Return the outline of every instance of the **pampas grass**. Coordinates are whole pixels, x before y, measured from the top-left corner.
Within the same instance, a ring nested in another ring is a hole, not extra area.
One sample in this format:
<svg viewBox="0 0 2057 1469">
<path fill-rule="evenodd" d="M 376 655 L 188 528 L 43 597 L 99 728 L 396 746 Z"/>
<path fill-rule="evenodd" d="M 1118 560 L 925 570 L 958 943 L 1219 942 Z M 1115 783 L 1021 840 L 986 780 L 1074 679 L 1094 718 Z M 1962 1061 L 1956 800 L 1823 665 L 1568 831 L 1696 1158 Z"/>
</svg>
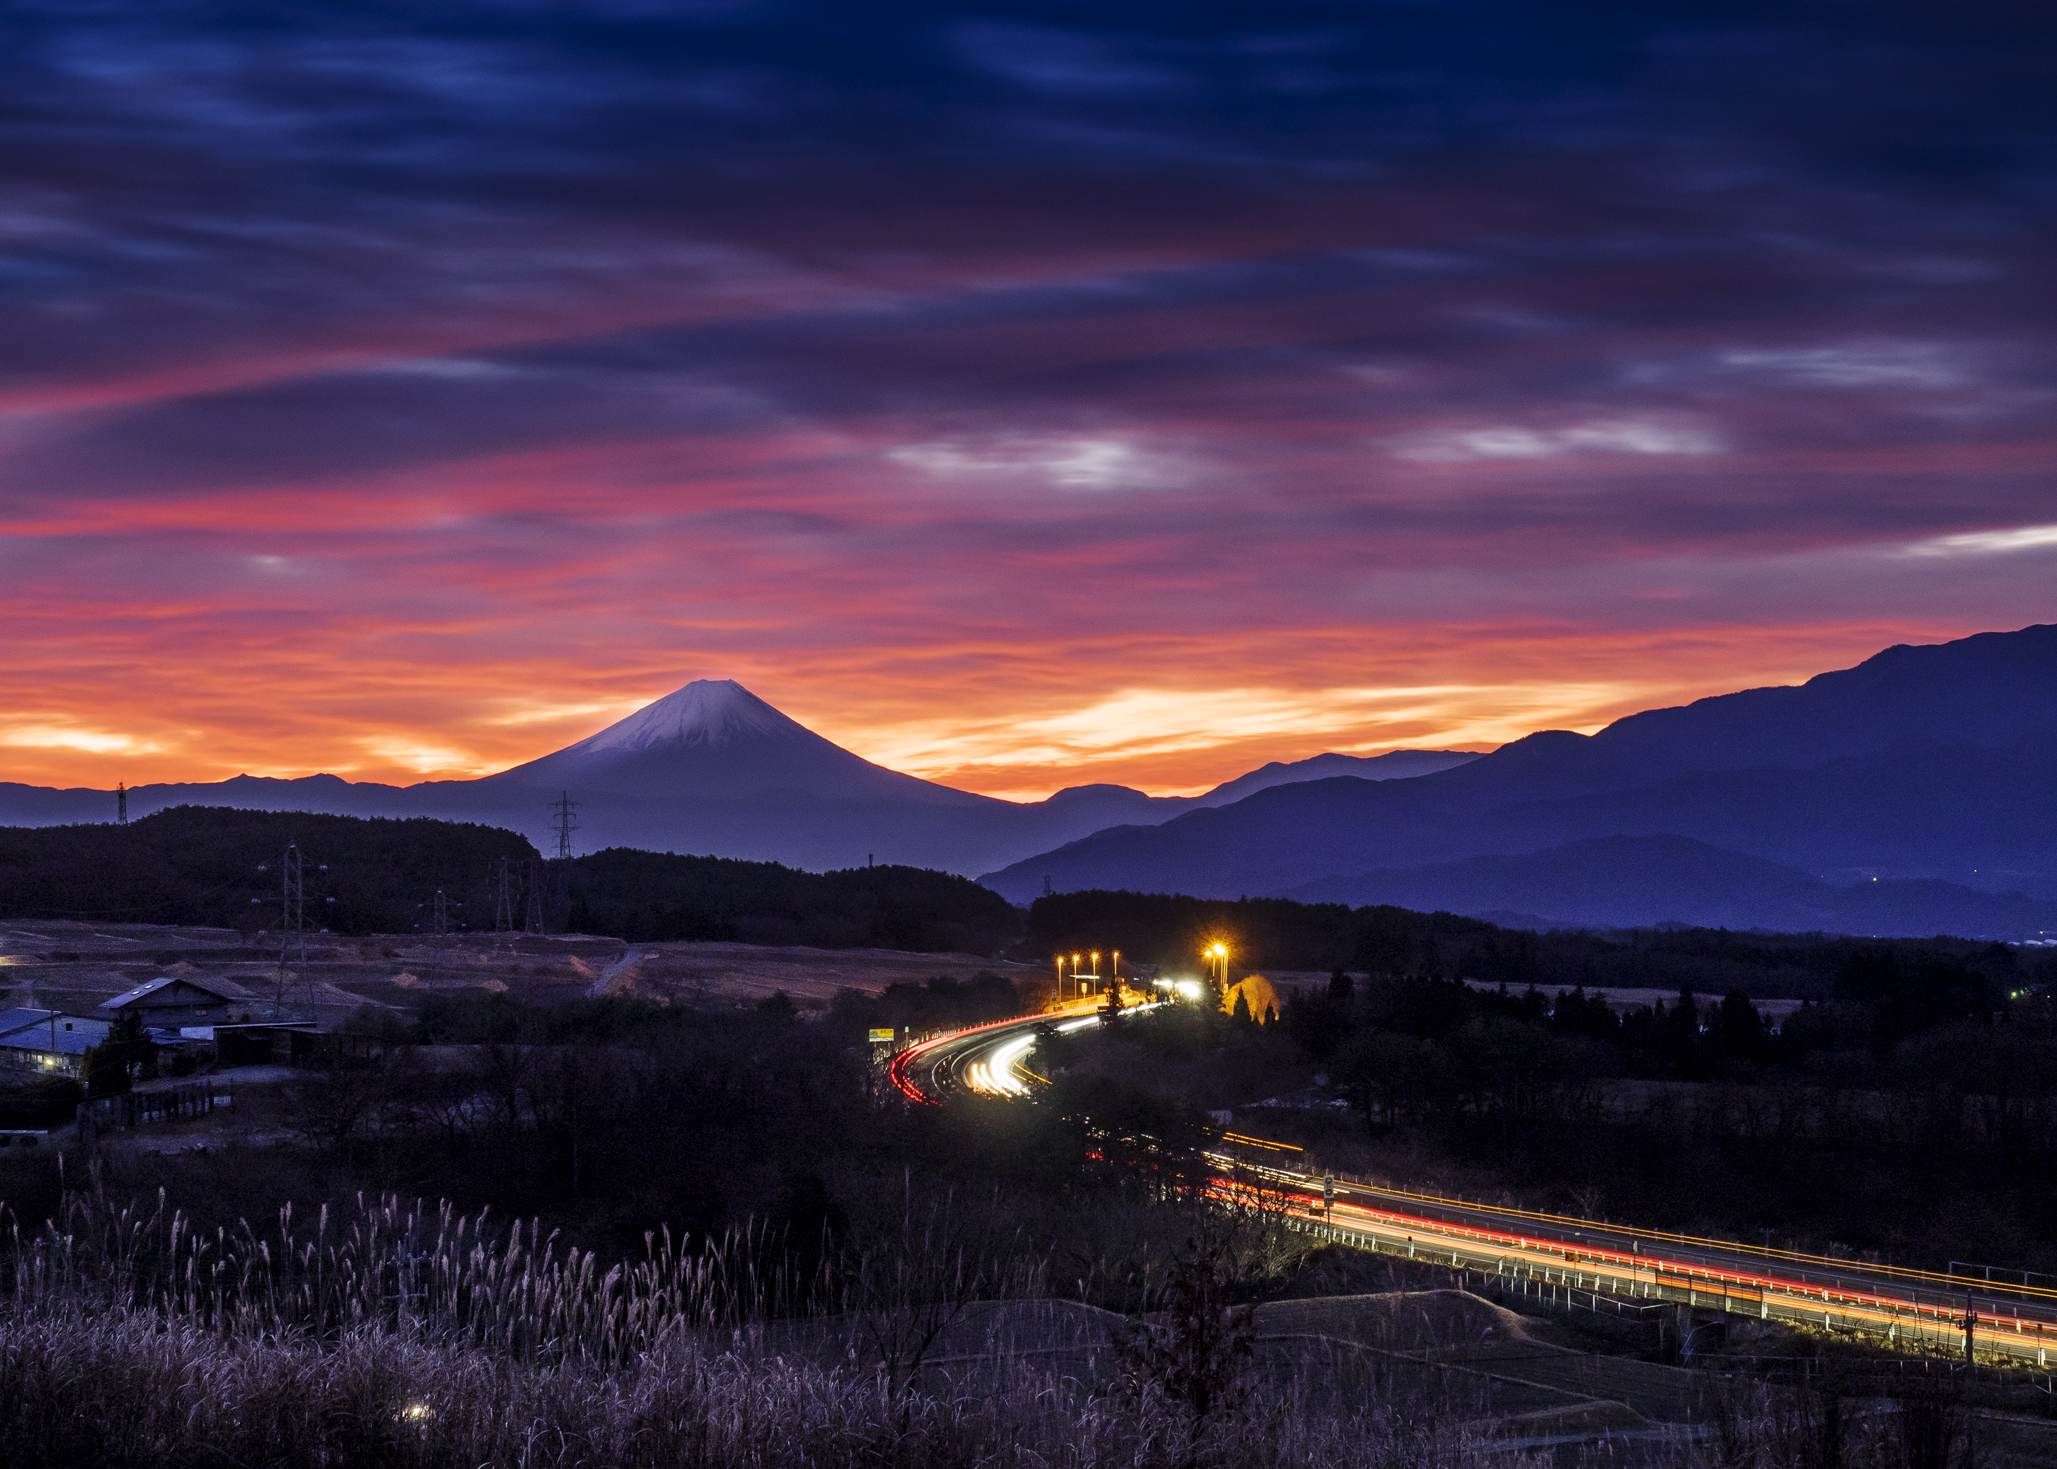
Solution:
<svg viewBox="0 0 2057 1469">
<path fill-rule="evenodd" d="M 1112 1469 L 1357 1464 L 1523 1469 L 1531 1460 L 1494 1444 L 1489 1426 L 1447 1396 L 1402 1398 L 1314 1381 L 1304 1370 L 1268 1377 L 1234 1415 L 1202 1425 L 1159 1393 L 1120 1391 L 1112 1375 L 997 1346 L 916 1372 L 876 1351 L 878 1314 L 926 1309 L 927 1262 L 842 1261 L 840 1279 L 794 1280 L 760 1231 L 743 1230 L 695 1251 L 657 1232 L 639 1261 L 609 1266 L 530 1225 L 366 1199 L 348 1220 L 283 1211 L 271 1227 L 194 1232 L 175 1210 L 113 1207 L 89 1191 L 40 1229 L 9 1229 L 0 1279 L 0 1466 L 71 1466 L 335 1466 L 767 1469 L 856 1466 Z M 948 1275 L 954 1293 L 967 1268 L 1011 1295 L 1036 1284 L 1033 1270 L 957 1265 Z M 875 1300 L 882 1282 L 904 1282 L 906 1299 Z"/>
</svg>

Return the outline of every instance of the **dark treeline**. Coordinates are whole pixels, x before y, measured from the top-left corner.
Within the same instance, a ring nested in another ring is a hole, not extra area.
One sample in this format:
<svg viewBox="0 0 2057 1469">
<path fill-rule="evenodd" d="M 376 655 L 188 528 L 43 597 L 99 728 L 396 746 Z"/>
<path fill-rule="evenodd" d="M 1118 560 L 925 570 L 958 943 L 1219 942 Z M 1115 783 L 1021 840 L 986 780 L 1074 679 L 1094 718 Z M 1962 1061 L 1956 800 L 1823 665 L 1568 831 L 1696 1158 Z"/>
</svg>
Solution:
<svg viewBox="0 0 2057 1469">
<path fill-rule="evenodd" d="M 1042 985 L 1019 986 L 1002 976 L 982 971 L 963 981 L 940 975 L 921 985 L 897 982 L 876 995 L 853 989 L 840 990 L 831 1008 L 830 1023 L 838 1032 L 854 1040 L 868 1035 L 872 1029 L 894 1028 L 902 1039 L 1005 1019 L 1034 1010 Z"/>
<path fill-rule="evenodd" d="M 1362 981 L 1338 969 L 1323 989 L 1293 993 L 1281 1016 L 1289 1032 L 1316 1059 L 1328 1060 L 1360 1035 L 1404 1036 L 1438 1044 L 1480 1023 L 1513 1023 L 1550 1037 L 1597 1043 L 1605 1053 L 1586 1052 L 1589 1070 L 1670 1080 L 1753 1080 L 1770 1073 L 1836 1066 L 1847 1072 L 1891 1063 L 1902 1043 L 1962 1021 L 1988 1027 L 2042 1014 L 2051 1004 L 2043 993 L 2057 977 L 2057 955 L 2022 961 L 2015 949 L 1994 943 L 1965 958 L 1905 953 L 1893 946 L 1848 945 L 1826 1000 L 1806 1002 L 1773 1027 L 1742 991 L 1732 991 L 1717 1003 L 1704 1003 L 1685 989 L 1669 1003 L 1617 1008 L 1588 990 L 1483 990 L 1456 980 L 1418 976 L 1367 975 Z"/>
<path fill-rule="evenodd" d="M 616 848 L 571 860 L 566 874 L 569 899 L 563 926 L 572 931 L 618 936 L 632 941 L 709 940 L 832 948 L 875 947 L 925 952 L 993 953 L 1016 937 L 1020 915 L 1001 896 L 969 880 L 933 870 L 886 865 L 815 874 L 768 862 L 663 854 Z"/>
<path fill-rule="evenodd" d="M 23 919 L 51 918 L 224 927 L 251 931 L 279 926 L 282 854 L 290 843 L 301 851 L 308 923 L 340 933 L 410 932 L 422 920 L 422 906 L 440 889 L 466 913 L 483 914 L 484 927 L 492 927 L 491 877 L 504 857 L 519 872 L 538 854 L 526 838 L 501 829 L 425 819 L 382 819 L 180 806 L 122 825 L 88 824 L 41 828 L 0 828 L 0 916 Z"/>
<path fill-rule="evenodd" d="M 1685 928 L 1601 933 L 1578 931 L 1534 933 L 1446 913 L 1424 914 L 1394 907 L 1299 903 L 1282 899 L 1215 900 L 1113 891 L 1084 891 L 1039 897 L 1031 907 L 1019 956 L 1034 961 L 1059 953 L 1119 949 L 1133 963 L 1191 969 L 1208 943 L 1226 941 L 1239 968 L 1468 979 L 1518 989 L 1609 991 L 1635 988 L 1822 1000 L 1837 997 L 1859 953 L 1905 977 L 1901 1003 L 1919 1005 L 1914 996 L 1966 969 L 2006 981 L 1991 956 L 2013 952 L 1982 941 L 1949 938 L 1878 940 Z"/>
<path fill-rule="evenodd" d="M 442 892 L 453 928 L 493 928 L 503 861 L 515 926 L 525 920 L 532 884 L 548 927 L 646 942 L 673 939 L 991 953 L 1017 935 L 1018 913 L 992 891 L 950 874 L 892 866 L 816 874 L 767 863 L 613 849 L 559 863 L 544 863 L 527 839 L 507 830 L 421 818 L 388 819 L 177 806 L 131 823 L 0 829 L 0 917 L 194 925 L 254 930 L 276 928 L 280 915 L 280 860 L 289 843 L 302 853 L 308 923 L 341 934 L 406 933 L 428 925 L 435 893 Z"/>
</svg>

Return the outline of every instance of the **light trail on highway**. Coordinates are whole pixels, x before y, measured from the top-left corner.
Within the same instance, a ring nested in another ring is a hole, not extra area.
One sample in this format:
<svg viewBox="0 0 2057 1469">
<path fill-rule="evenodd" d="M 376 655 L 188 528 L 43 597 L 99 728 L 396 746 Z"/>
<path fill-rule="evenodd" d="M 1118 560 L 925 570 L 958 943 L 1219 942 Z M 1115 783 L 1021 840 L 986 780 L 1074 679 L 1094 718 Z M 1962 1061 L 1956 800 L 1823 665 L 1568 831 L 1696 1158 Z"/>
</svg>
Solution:
<svg viewBox="0 0 2057 1469">
<path fill-rule="evenodd" d="M 1881 1335 L 1894 1345 L 1964 1348 L 1968 1317 L 1976 1349 L 2047 1367 L 2057 1346 L 2057 1290 L 2005 1287 L 1917 1270 L 1752 1246 L 1411 1192 L 1351 1179 L 1333 1179 L 1334 1207 L 1324 1208 L 1325 1176 L 1281 1166 L 1293 1147 L 1231 1133 L 1225 1140 L 1272 1154 L 1265 1162 L 1221 1152 L 1207 1154 L 1217 1170 L 1212 1191 L 1225 1200 L 1278 1207 L 1297 1227 L 1330 1239 L 1431 1265 L 1497 1278 L 1513 1288 L 1579 1291 L 1620 1301 L 1662 1304 Z M 957 1092 L 1025 1100 L 1042 1081 L 1027 1065 L 1044 1026 L 1065 1033 L 1101 1023 L 1098 1009 L 1088 1006 L 992 1023 L 924 1040 L 898 1053 L 888 1068 L 893 1085 L 912 1102 L 930 1106 Z"/>
<path fill-rule="evenodd" d="M 1062 1035 L 1101 1023 L 1099 1005 L 1089 1002 L 1064 1009 L 972 1027 L 919 1042 L 896 1054 L 887 1072 L 895 1088 L 917 1104 L 933 1104 L 960 1090 L 990 1096 L 1025 1097 L 1034 1079 L 1022 1067 L 1046 1024 Z M 1155 1008 L 1153 1004 L 1140 1004 L 1120 1012 L 1127 1015 Z"/>
</svg>

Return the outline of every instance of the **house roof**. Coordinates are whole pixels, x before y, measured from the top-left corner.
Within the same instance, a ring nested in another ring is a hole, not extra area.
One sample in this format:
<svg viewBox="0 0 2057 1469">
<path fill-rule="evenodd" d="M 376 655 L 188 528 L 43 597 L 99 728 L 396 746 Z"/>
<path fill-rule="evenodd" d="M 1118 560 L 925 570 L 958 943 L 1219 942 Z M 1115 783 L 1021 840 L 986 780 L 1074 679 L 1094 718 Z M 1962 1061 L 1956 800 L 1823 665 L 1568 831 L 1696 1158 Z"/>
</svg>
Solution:
<svg viewBox="0 0 2057 1469">
<path fill-rule="evenodd" d="M 57 1012 L 29 1007 L 17 1007 L 0 1012 L 0 1036 L 4 1036 L 33 1024 L 47 1020 Z"/>
<path fill-rule="evenodd" d="M 180 985 L 225 1004 L 231 1002 L 233 998 L 223 992 L 181 976 L 160 976 L 102 1003 L 99 1008 L 103 1010 L 118 1010 Z"/>
<path fill-rule="evenodd" d="M 26 1012 L 15 1010 L 0 1016 L 0 1022 L 27 1012 L 34 1017 L 26 1023 L 0 1034 L 0 1049 L 70 1055 L 80 1055 L 89 1047 L 105 1040 L 111 1028 L 109 1022 L 99 1019 L 66 1015 L 60 1012 L 40 1011 Z"/>
</svg>

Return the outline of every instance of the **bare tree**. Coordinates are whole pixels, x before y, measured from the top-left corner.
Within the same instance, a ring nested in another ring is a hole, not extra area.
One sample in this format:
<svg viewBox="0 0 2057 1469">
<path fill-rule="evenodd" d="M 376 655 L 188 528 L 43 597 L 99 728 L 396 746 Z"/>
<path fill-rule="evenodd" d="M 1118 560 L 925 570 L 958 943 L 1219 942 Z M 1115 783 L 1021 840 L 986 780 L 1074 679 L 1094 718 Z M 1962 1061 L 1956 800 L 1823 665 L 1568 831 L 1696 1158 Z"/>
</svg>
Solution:
<svg viewBox="0 0 2057 1469">
<path fill-rule="evenodd" d="M 1196 1455 L 1199 1435 L 1211 1421 L 1234 1414 L 1246 1398 L 1245 1369 L 1253 1354 L 1256 1332 L 1253 1307 L 1231 1304 L 1240 1272 L 1237 1234 L 1242 1222 L 1226 1211 L 1205 1209 L 1195 1212 L 1190 1232 L 1173 1256 L 1158 1295 L 1160 1306 L 1156 1321 L 1134 1320 L 1120 1343 L 1123 1384 L 1135 1398 L 1159 1395 L 1185 1408 L 1187 1417 L 1187 1461 Z"/>
<path fill-rule="evenodd" d="M 910 1178 L 902 1181 L 905 1192 L 899 1222 L 891 1235 L 864 1243 L 844 1266 L 844 1293 L 858 1336 L 896 1393 L 906 1393 L 941 1339 L 974 1302 L 1009 1284 L 1015 1295 L 1036 1294 L 1037 1279 L 1007 1280 L 1008 1275 L 1037 1276 L 1033 1264 L 1012 1268 L 977 1239 L 948 1196 L 921 1207 L 914 1200 Z"/>
</svg>

